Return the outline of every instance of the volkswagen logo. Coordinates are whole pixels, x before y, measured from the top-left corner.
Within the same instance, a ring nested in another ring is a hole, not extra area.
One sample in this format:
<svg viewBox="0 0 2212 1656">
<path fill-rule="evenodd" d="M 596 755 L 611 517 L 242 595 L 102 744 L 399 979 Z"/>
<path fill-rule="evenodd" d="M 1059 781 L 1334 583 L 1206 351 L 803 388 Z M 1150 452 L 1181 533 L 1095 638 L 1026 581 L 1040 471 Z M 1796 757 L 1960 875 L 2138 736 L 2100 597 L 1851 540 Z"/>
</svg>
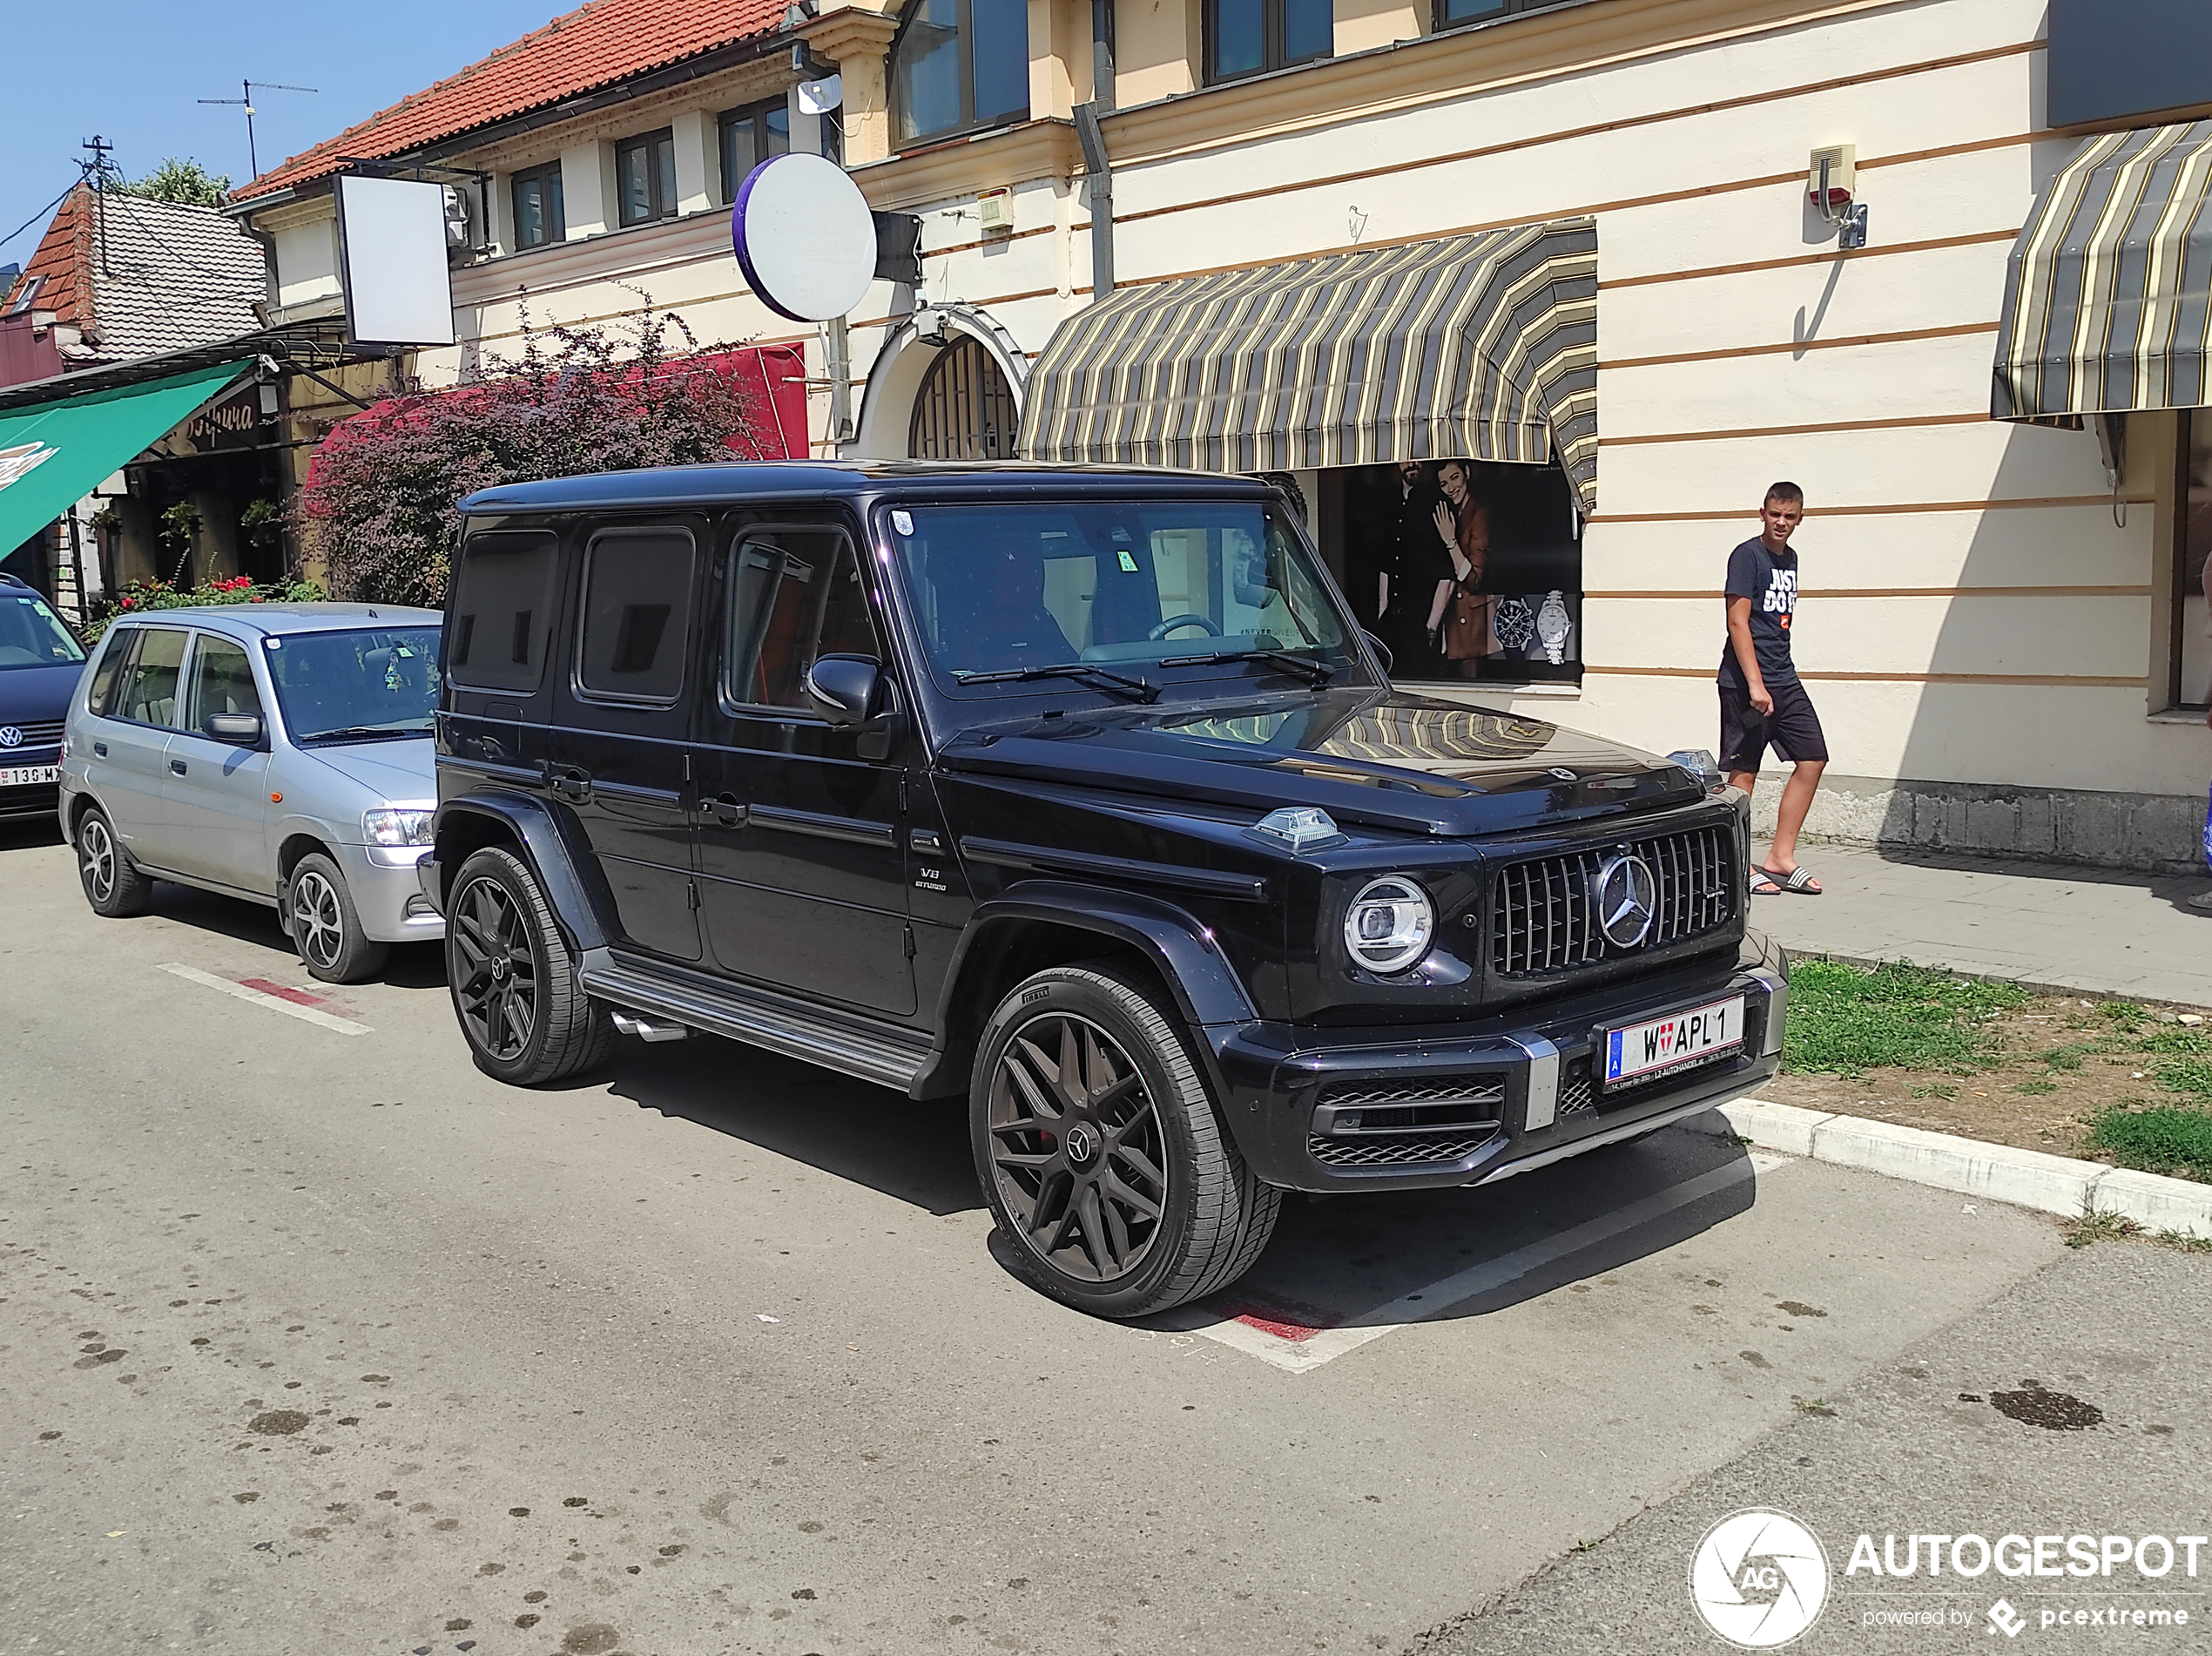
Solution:
<svg viewBox="0 0 2212 1656">
<path fill-rule="evenodd" d="M 1616 948 L 1633 949 L 1644 942 L 1656 919 L 1656 878 L 1649 863 L 1633 853 L 1622 852 L 1604 863 L 1599 870 L 1595 892 L 1598 925 L 1605 938 Z"/>
<path fill-rule="evenodd" d="M 24 740 L 22 731 L 17 727 L 11 726 L 0 727 L 0 748 L 13 748 L 21 745 Z"/>
</svg>

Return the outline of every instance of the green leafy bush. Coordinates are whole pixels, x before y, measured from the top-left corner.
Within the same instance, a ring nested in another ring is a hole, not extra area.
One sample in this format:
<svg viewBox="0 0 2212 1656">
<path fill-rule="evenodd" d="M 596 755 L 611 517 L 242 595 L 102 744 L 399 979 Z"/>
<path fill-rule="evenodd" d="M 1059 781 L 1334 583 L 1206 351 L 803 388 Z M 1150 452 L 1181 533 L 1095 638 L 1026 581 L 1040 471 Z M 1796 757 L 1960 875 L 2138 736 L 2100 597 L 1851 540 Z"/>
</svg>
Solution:
<svg viewBox="0 0 2212 1656">
<path fill-rule="evenodd" d="M 118 617 L 145 611 L 285 601 L 315 601 L 327 596 L 320 585 L 312 581 L 256 584 L 250 577 L 241 576 L 179 589 L 158 580 L 132 582 L 120 592 L 100 599 L 84 632 L 88 644 L 98 640 Z"/>
<path fill-rule="evenodd" d="M 1784 1067 L 1795 1072 L 1824 1071 L 1854 1079 L 1871 1067 L 1897 1066 L 1965 1074 L 1993 1066 L 1993 1039 L 1979 1026 L 2031 999 L 2029 992 L 2015 984 L 1966 980 L 1900 961 L 1871 970 L 1828 961 L 1803 961 L 1792 966 Z"/>
</svg>

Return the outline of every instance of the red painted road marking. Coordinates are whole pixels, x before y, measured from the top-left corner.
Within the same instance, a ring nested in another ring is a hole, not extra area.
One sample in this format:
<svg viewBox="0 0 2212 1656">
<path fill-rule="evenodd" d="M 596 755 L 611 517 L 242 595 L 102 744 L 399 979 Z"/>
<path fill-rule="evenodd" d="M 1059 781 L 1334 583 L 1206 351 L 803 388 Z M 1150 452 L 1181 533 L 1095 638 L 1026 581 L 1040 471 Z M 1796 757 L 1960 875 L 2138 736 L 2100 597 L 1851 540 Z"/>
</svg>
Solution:
<svg viewBox="0 0 2212 1656">
<path fill-rule="evenodd" d="M 265 979 L 250 977 L 235 980 L 245 986 L 300 1005 L 322 1008 L 333 1004 L 316 996 Z"/>
<path fill-rule="evenodd" d="M 1302 1342 L 1343 1322 L 1343 1316 L 1297 1302 L 1243 1295 L 1217 1298 L 1208 1302 L 1208 1308 L 1225 1317 L 1291 1343 Z"/>
</svg>

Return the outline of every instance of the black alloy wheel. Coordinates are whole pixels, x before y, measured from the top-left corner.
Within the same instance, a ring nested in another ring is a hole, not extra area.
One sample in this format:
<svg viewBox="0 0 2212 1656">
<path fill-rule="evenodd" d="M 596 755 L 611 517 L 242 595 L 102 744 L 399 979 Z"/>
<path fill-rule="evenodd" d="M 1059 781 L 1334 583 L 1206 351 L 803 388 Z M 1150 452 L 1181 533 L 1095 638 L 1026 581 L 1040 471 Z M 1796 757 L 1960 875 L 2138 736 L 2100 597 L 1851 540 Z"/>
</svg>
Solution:
<svg viewBox="0 0 2212 1656">
<path fill-rule="evenodd" d="M 1123 1278 L 1139 1267 L 1156 1242 L 1170 1195 L 1163 1127 L 1143 1078 L 1129 1054 L 1099 1024 L 1071 1012 L 1053 1012 L 1024 1023 L 1002 1050 L 991 1081 L 989 1130 L 997 1186 L 1022 1240 L 1055 1269 L 1082 1281 L 1103 1283 Z"/>
<path fill-rule="evenodd" d="M 1213 1293 L 1243 1274 L 1258 1259 L 1273 1229 L 1281 1194 L 1253 1176 L 1229 1133 L 1161 985 L 1134 962 L 1101 961 L 1046 969 L 1013 987 L 981 1032 L 970 1085 L 971 1141 L 980 1180 L 997 1224 L 1001 1261 L 1042 1292 L 1096 1315 L 1143 1317 Z"/>
<path fill-rule="evenodd" d="M 477 1066 L 501 1081 L 520 1085 L 536 1085 L 567 1078 L 599 1063 L 616 1038 L 610 1015 L 583 991 L 573 956 L 531 867 L 505 847 L 489 847 L 469 855 L 455 875 L 447 908 L 446 954 L 449 990 L 460 1026 Z"/>
<path fill-rule="evenodd" d="M 537 1024 L 540 975 L 520 902 L 501 881 L 488 875 L 475 879 L 460 892 L 448 917 L 449 950 L 460 969 L 453 977 L 453 996 L 471 1047 L 499 1063 L 511 1063 L 526 1052 Z"/>
</svg>

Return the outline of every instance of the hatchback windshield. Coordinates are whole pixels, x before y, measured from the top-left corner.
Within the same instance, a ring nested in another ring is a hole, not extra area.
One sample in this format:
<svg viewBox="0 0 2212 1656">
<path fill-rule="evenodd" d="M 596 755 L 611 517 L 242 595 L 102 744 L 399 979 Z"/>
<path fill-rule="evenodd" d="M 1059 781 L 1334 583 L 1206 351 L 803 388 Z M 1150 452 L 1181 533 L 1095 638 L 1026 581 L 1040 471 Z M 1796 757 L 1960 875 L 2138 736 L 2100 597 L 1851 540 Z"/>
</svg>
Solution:
<svg viewBox="0 0 2212 1656">
<path fill-rule="evenodd" d="M 301 745 L 418 737 L 431 732 L 440 687 L 437 627 L 409 627 L 295 633 L 265 640 L 266 659 L 287 727 Z"/>
<path fill-rule="evenodd" d="M 1273 511 L 1257 503 L 1118 501 L 898 507 L 886 515 L 934 666 L 956 681 L 1004 676 L 1066 664 L 1092 664 L 1118 673 L 1272 658 L 1277 666 L 1305 666 L 1316 679 L 1347 663 L 1346 627 L 1303 544 Z"/>
<path fill-rule="evenodd" d="M 86 655 L 71 633 L 37 593 L 18 589 L 0 590 L 0 669 L 82 664 Z"/>
</svg>

